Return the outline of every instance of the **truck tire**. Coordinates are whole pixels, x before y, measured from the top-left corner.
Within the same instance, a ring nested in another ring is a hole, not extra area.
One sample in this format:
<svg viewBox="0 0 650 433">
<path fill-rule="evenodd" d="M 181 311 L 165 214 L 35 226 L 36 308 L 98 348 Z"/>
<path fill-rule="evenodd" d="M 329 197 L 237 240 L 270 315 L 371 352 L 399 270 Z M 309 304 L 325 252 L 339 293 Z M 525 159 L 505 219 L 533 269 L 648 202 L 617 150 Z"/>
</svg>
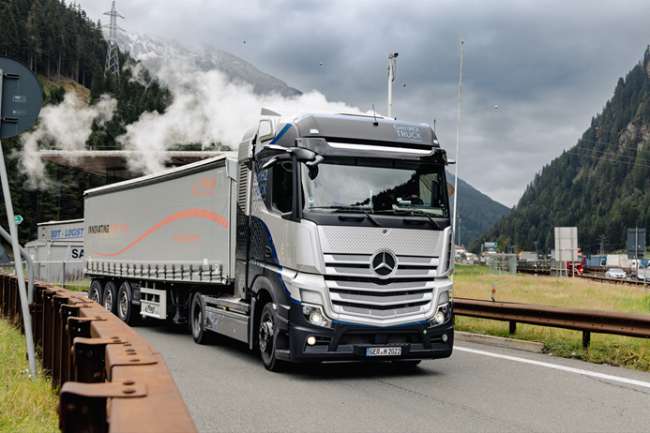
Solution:
<svg viewBox="0 0 650 433">
<path fill-rule="evenodd" d="M 117 299 L 117 289 L 116 284 L 112 281 L 107 281 L 104 287 L 102 299 L 102 303 L 105 309 L 110 312 L 114 314 L 116 313 Z"/>
<path fill-rule="evenodd" d="M 257 333 L 257 339 L 260 356 L 264 365 L 267 370 L 277 372 L 282 371 L 285 366 L 283 362 L 277 359 L 275 351 L 275 345 L 277 329 L 276 325 L 277 321 L 272 302 L 267 302 L 263 307 L 260 316 Z"/>
<path fill-rule="evenodd" d="M 132 304 L 133 296 L 133 291 L 131 285 L 128 281 L 124 281 L 120 286 L 117 293 L 116 304 L 116 315 L 123 321 L 129 325 L 133 325 L 137 322 L 139 315 L 138 306 Z"/>
<path fill-rule="evenodd" d="M 190 315 L 189 319 L 192 336 L 195 342 L 202 345 L 208 344 L 214 342 L 214 334 L 205 328 L 206 318 L 205 304 L 199 292 L 198 292 L 193 295 L 190 311 Z"/>
<path fill-rule="evenodd" d="M 102 281 L 97 279 L 92 279 L 88 294 L 88 298 L 93 301 L 101 305 L 102 305 L 102 301 L 103 289 Z"/>
</svg>

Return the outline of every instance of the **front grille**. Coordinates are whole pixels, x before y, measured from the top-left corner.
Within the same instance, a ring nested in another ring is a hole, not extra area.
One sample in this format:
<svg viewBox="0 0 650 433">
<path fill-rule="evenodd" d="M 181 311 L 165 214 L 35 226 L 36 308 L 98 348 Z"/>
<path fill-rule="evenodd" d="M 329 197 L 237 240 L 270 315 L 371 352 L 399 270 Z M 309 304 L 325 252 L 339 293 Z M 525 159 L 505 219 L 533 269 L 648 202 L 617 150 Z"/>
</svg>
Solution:
<svg viewBox="0 0 650 433">
<path fill-rule="evenodd" d="M 408 256 L 396 256 L 397 262 L 395 270 L 385 278 L 375 273 L 371 266 L 372 255 L 325 254 L 326 273 L 325 278 L 328 288 L 333 311 L 340 314 L 386 319 L 419 314 L 430 310 L 433 299 L 433 282 L 439 261 L 438 257 Z"/>
</svg>

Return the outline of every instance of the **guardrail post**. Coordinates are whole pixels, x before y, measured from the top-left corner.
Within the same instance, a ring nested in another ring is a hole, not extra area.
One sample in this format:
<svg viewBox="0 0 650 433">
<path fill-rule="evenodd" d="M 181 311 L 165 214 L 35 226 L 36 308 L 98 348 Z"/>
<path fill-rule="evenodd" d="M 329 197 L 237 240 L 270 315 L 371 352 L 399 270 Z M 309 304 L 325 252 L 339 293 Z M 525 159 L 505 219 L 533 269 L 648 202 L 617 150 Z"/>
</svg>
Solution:
<svg viewBox="0 0 650 433">
<path fill-rule="evenodd" d="M 52 340 L 54 322 L 53 303 L 53 297 L 55 296 L 56 292 L 52 290 L 46 290 L 44 294 L 43 313 L 43 331 L 42 335 L 43 347 L 43 367 L 46 373 L 50 373 L 52 368 L 52 359 L 53 355 Z"/>
<path fill-rule="evenodd" d="M 51 376 L 52 378 L 53 386 L 62 385 L 59 382 L 61 362 L 63 349 L 62 344 L 63 339 L 62 335 L 64 326 L 61 320 L 61 308 L 63 304 L 67 303 L 68 298 L 57 294 L 53 298 L 53 317 L 52 348 L 53 353 L 51 358 L 52 362 L 51 366 L 52 372 Z"/>
<path fill-rule="evenodd" d="M 30 312 L 32 317 L 34 340 L 36 347 L 41 347 L 41 353 L 42 351 L 42 347 L 43 341 L 42 342 L 43 329 L 43 294 L 44 288 L 40 286 L 34 286 L 33 300 L 31 305 L 30 303 Z"/>
<path fill-rule="evenodd" d="M 509 334 L 512 335 L 516 333 L 517 322 L 515 321 L 509 321 Z"/>
<path fill-rule="evenodd" d="M 590 345 L 591 336 L 591 332 L 589 331 L 583 331 L 582 334 L 582 345 L 583 349 L 588 350 Z"/>
<path fill-rule="evenodd" d="M 6 317 L 6 305 L 7 307 L 6 290 L 5 285 L 6 280 L 4 276 L 0 276 L 0 316 L 5 317 Z"/>
<path fill-rule="evenodd" d="M 147 389 L 145 385 L 141 385 L 132 380 L 126 380 L 119 383 L 100 383 L 92 384 L 68 382 L 61 389 L 59 409 L 59 427 L 62 433 L 77 433 L 81 432 L 94 433 L 107 433 L 109 429 L 107 413 L 107 399 L 140 398 L 147 396 Z M 134 418 L 134 425 L 138 424 Z"/>
<path fill-rule="evenodd" d="M 60 345 L 61 347 L 61 353 L 58 384 L 62 384 L 71 379 L 72 355 L 71 351 L 72 347 L 72 340 L 70 337 L 70 332 L 68 322 L 68 318 L 79 316 L 80 307 L 77 305 L 72 305 L 66 304 L 61 306 L 60 316 L 60 320 L 62 328 Z"/>
<path fill-rule="evenodd" d="M 76 337 L 73 342 L 73 349 L 75 365 L 75 380 L 79 382 L 90 383 L 97 383 L 106 381 L 105 354 L 107 342 L 101 339 L 84 338 Z"/>
</svg>

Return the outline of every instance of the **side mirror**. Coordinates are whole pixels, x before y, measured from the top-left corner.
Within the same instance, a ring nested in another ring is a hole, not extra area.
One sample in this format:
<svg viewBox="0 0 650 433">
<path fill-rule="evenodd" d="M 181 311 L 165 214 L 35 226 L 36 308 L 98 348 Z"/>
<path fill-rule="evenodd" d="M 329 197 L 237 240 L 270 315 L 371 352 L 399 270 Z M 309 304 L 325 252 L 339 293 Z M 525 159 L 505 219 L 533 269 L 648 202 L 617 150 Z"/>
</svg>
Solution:
<svg viewBox="0 0 650 433">
<path fill-rule="evenodd" d="M 264 170 L 272 167 L 278 163 L 281 162 L 285 161 L 290 160 L 292 156 L 288 153 L 283 153 L 285 154 L 281 154 L 271 157 L 267 162 L 263 164 L 261 168 Z"/>
</svg>

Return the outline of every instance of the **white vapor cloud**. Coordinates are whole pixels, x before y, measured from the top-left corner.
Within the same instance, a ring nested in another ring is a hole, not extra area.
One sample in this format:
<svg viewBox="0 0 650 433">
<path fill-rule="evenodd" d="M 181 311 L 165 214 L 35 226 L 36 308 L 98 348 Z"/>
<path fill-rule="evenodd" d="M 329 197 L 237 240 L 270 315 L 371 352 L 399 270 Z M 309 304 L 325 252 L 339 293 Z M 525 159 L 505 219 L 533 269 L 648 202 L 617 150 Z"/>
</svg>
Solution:
<svg viewBox="0 0 650 433">
<path fill-rule="evenodd" d="M 165 160 L 164 151 L 175 145 L 200 144 L 204 146 L 217 145 L 236 148 L 246 130 L 254 126 L 263 106 L 287 115 L 303 112 L 337 112 L 360 113 L 359 109 L 341 102 L 329 102 L 324 95 L 315 90 L 296 97 L 285 97 L 276 94 L 266 95 L 255 95 L 252 85 L 232 81 L 219 70 L 203 71 L 189 63 L 179 64 L 176 58 L 173 63 L 168 60 L 152 73 L 171 90 L 173 101 L 164 113 L 152 112 L 143 113 L 139 119 L 126 127 L 126 133 L 118 138 L 118 142 L 126 149 L 136 151 L 137 156 L 129 161 L 129 168 L 135 172 L 154 173 L 163 169 Z"/>
<path fill-rule="evenodd" d="M 102 95 L 95 104 L 89 105 L 73 92 L 67 92 L 59 105 L 47 105 L 41 111 L 37 128 L 33 131 L 20 136 L 23 147 L 20 163 L 21 168 L 28 176 L 32 187 L 46 187 L 48 183 L 45 173 L 45 166 L 38 153 L 39 145 L 57 148 L 68 151 L 83 150 L 92 132 L 92 127 L 95 121 L 99 127 L 112 119 L 118 102 L 108 95 Z"/>
</svg>

